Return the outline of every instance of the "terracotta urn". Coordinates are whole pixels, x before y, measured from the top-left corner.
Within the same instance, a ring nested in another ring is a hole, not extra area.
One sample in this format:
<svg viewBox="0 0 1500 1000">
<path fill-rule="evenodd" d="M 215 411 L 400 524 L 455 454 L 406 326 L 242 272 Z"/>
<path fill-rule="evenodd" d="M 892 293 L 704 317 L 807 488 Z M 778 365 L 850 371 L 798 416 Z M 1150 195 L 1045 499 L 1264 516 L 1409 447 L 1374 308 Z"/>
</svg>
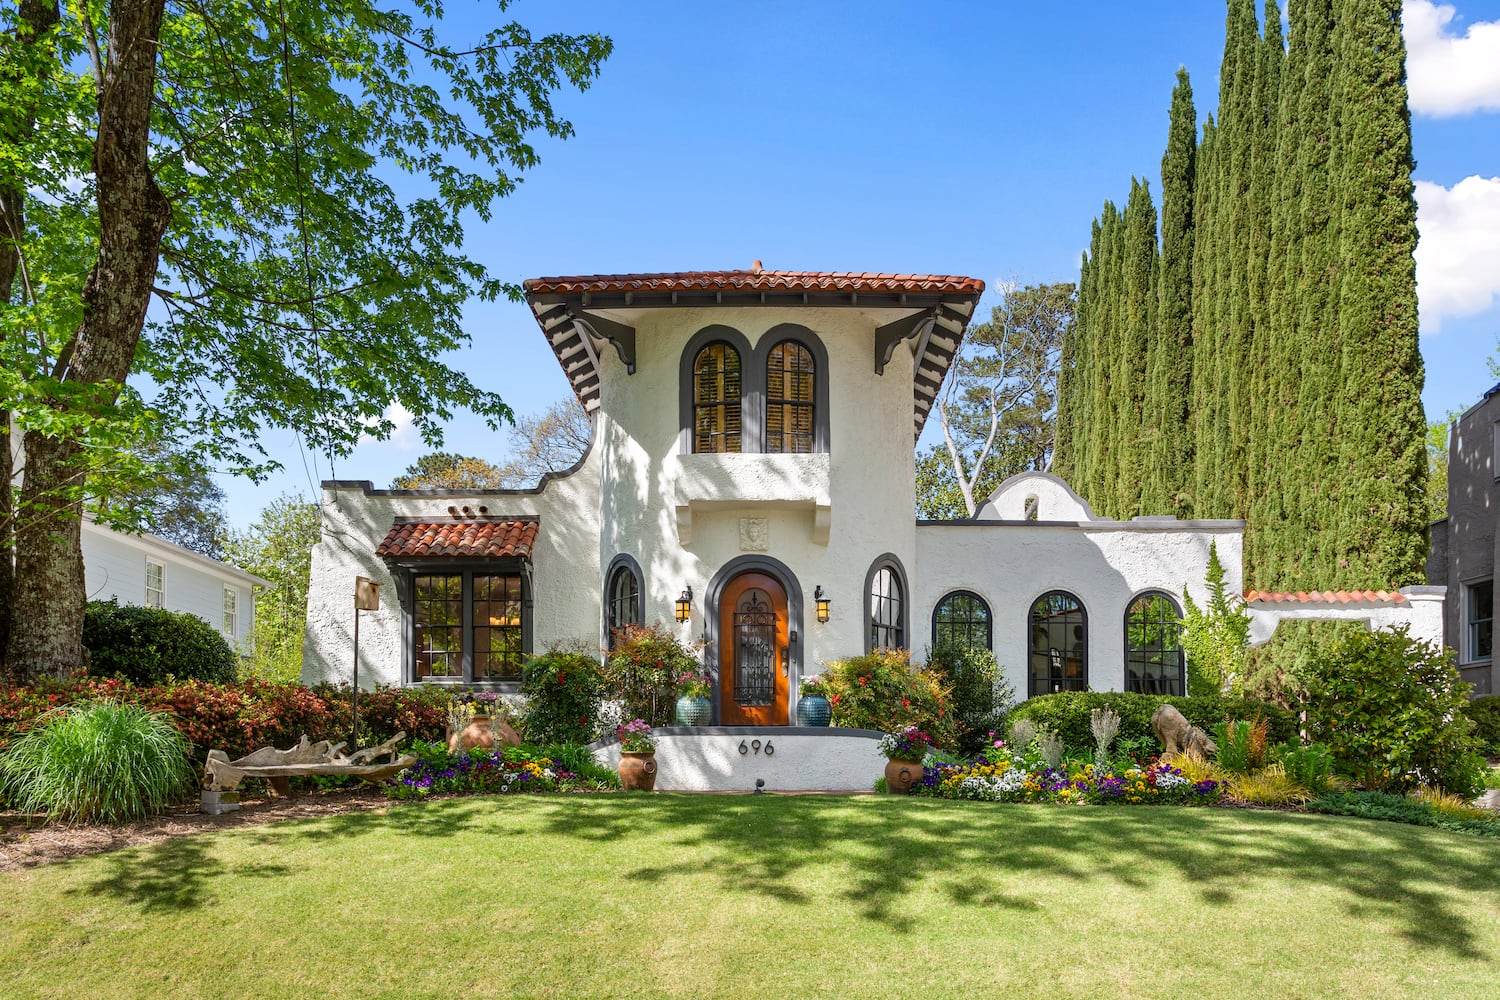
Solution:
<svg viewBox="0 0 1500 1000">
<path fill-rule="evenodd" d="M 654 751 L 622 751 L 618 771 L 622 788 L 627 791 L 653 791 L 657 774 L 657 767 Z"/>
<path fill-rule="evenodd" d="M 923 774 L 923 766 L 921 761 L 889 759 L 885 769 L 885 775 L 887 791 L 894 794 L 907 794 L 915 784 L 921 781 Z"/>
<path fill-rule="evenodd" d="M 492 749 L 497 746 L 520 746 L 521 739 L 514 729 L 503 720 L 493 721 L 489 715 L 476 714 L 464 729 L 456 733 L 449 730 L 447 743 L 449 751 L 455 752 L 477 748 L 484 749 Z"/>
</svg>

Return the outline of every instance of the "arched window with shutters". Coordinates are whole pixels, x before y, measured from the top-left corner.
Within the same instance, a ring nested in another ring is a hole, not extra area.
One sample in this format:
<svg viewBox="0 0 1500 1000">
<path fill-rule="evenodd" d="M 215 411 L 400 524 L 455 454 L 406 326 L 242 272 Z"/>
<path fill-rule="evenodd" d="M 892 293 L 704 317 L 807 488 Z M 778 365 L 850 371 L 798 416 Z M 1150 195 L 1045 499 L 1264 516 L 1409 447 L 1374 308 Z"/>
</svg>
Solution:
<svg viewBox="0 0 1500 1000">
<path fill-rule="evenodd" d="M 1063 691 L 1088 689 L 1087 655 L 1087 613 L 1080 600 L 1073 594 L 1063 591 L 1051 591 L 1038 598 L 1031 607 L 1029 618 L 1029 697 Z"/>
<path fill-rule="evenodd" d="M 693 452 L 698 453 L 740 452 L 742 440 L 741 411 L 742 381 L 740 353 L 731 345 L 721 340 L 706 344 L 697 354 L 693 366 Z"/>
<path fill-rule="evenodd" d="M 934 608 L 932 623 L 932 638 L 934 645 L 950 642 L 967 649 L 989 649 L 991 645 L 991 618 L 989 606 L 981 597 L 971 591 L 953 591 L 943 596 Z"/>
<path fill-rule="evenodd" d="M 773 453 L 812 453 L 815 447 L 816 367 L 812 352 L 804 345 L 792 340 L 784 340 L 772 346 L 766 360 L 766 400 L 765 451 Z"/>
<path fill-rule="evenodd" d="M 1181 696 L 1185 694 L 1185 657 L 1181 642 L 1181 609 L 1172 597 L 1162 592 L 1149 592 L 1137 596 L 1128 606 L 1125 619 L 1126 690 L 1140 693 Z"/>
</svg>

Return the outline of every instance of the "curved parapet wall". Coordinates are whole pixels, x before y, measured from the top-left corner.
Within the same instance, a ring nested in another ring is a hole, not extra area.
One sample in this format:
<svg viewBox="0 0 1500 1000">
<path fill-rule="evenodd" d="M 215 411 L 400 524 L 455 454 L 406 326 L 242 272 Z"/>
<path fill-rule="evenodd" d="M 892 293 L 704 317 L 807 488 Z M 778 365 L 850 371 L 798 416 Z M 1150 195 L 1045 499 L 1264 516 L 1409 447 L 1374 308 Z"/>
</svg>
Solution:
<svg viewBox="0 0 1500 1000">
<path fill-rule="evenodd" d="M 766 792 L 807 791 L 868 791 L 884 770 L 885 759 L 878 749 L 879 732 L 861 729 L 765 726 L 761 727 L 667 727 L 654 729 L 658 773 L 655 787 L 659 791 L 727 791 L 754 792 L 759 778 Z M 594 756 L 604 766 L 616 768 L 620 760 L 619 743 L 612 738 L 594 745 Z"/>
</svg>

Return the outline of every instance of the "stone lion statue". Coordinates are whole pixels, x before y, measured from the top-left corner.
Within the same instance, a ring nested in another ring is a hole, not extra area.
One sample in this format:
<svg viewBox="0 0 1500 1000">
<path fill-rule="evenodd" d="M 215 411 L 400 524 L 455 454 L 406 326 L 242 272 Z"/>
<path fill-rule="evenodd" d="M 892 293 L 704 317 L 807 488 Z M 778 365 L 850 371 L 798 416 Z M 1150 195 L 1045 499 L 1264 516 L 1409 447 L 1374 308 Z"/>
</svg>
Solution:
<svg viewBox="0 0 1500 1000">
<path fill-rule="evenodd" d="M 1203 757 L 1207 757 L 1215 752 L 1216 744 L 1204 731 L 1190 724 L 1177 708 L 1165 703 L 1158 707 L 1151 719 L 1151 725 L 1154 733 L 1163 746 L 1166 754 L 1179 752 Z"/>
</svg>

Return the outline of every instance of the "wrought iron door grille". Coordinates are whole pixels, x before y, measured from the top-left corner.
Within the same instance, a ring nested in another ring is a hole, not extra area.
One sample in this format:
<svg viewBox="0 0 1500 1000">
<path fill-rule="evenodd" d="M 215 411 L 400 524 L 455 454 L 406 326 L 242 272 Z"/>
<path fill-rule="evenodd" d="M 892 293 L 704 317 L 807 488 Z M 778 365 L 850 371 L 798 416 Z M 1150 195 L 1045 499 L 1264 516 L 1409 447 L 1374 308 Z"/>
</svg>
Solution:
<svg viewBox="0 0 1500 1000">
<path fill-rule="evenodd" d="M 739 706 L 768 706 L 774 702 L 776 618 L 765 592 L 752 588 L 745 593 L 734 615 L 733 621 L 735 649 L 734 678 L 734 699 Z"/>
</svg>

